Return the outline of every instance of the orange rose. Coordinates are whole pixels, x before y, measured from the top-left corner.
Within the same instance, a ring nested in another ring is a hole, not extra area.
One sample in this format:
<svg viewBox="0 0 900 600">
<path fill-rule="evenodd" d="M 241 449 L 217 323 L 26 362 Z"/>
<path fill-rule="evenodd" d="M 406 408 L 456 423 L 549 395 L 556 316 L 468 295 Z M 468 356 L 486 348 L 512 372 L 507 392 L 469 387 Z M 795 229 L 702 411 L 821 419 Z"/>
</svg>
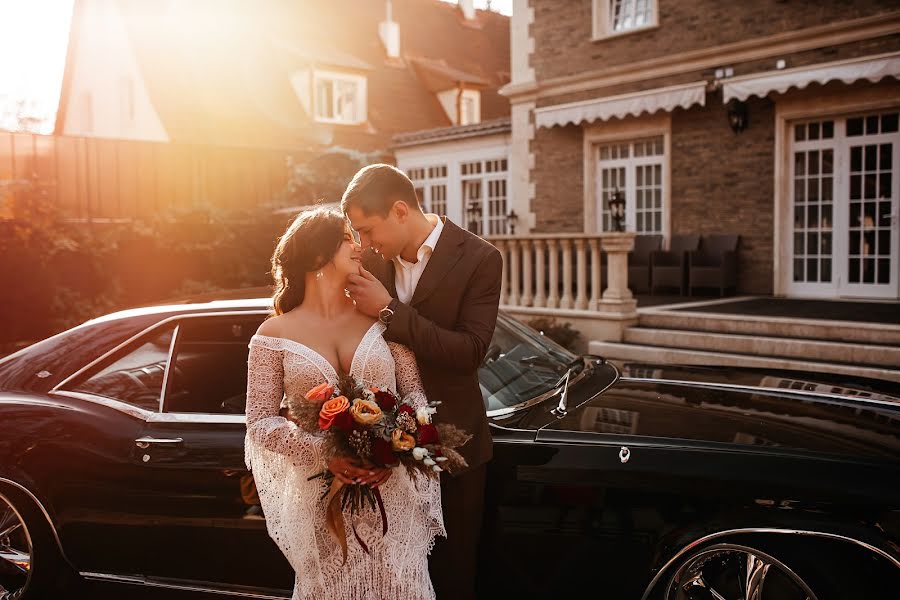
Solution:
<svg viewBox="0 0 900 600">
<path fill-rule="evenodd" d="M 380 421 L 382 415 L 382 411 L 378 404 L 371 401 L 360 399 L 355 399 L 350 410 L 351 415 L 356 422 L 364 426 L 372 425 Z"/>
<path fill-rule="evenodd" d="M 410 450 L 415 447 L 416 443 L 415 438 L 399 429 L 395 429 L 392 433 L 391 440 L 393 449 L 398 452 L 402 452 Z"/>
<path fill-rule="evenodd" d="M 320 429 L 325 430 L 330 428 L 335 418 L 341 413 L 347 410 L 350 406 L 348 399 L 344 396 L 340 396 L 325 402 L 320 410 L 318 423 Z"/>
<path fill-rule="evenodd" d="M 334 386 L 327 383 L 323 383 L 308 391 L 305 396 L 308 400 L 316 402 L 323 402 L 331 398 L 334 391 Z"/>
</svg>

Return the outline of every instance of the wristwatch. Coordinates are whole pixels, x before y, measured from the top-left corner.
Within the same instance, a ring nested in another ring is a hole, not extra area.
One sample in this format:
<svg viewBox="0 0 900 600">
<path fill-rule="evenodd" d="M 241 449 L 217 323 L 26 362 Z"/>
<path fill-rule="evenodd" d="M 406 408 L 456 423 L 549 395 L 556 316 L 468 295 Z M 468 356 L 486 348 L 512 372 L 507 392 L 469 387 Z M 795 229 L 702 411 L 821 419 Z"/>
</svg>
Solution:
<svg viewBox="0 0 900 600">
<path fill-rule="evenodd" d="M 398 301 L 395 297 L 390 303 L 379 311 L 379 319 L 384 325 L 389 326 L 394 314 L 394 310 Z"/>
</svg>

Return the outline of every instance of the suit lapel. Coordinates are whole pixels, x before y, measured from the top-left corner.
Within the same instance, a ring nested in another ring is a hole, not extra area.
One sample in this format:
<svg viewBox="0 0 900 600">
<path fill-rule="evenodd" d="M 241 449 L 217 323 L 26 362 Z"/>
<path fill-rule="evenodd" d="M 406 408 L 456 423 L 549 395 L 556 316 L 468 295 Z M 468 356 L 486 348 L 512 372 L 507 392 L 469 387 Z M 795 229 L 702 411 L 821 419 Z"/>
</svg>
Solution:
<svg viewBox="0 0 900 600">
<path fill-rule="evenodd" d="M 422 301 L 435 291 L 451 268 L 457 263 L 462 256 L 462 245 L 465 239 L 461 234 L 461 229 L 443 216 L 444 222 L 444 228 L 436 246 L 424 270 L 409 305 L 414 306 Z"/>
</svg>

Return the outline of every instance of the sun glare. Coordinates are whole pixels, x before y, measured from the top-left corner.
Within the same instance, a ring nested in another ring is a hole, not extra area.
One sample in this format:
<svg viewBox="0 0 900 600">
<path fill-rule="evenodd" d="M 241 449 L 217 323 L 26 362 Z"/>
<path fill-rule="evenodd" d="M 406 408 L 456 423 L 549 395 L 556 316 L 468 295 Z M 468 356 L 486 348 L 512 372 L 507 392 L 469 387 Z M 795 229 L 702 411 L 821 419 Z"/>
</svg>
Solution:
<svg viewBox="0 0 900 600">
<path fill-rule="evenodd" d="M 25 129 L 41 133 L 52 133 L 64 68 L 73 0 L 0 0 L 0 129 L 14 130 Z"/>
</svg>

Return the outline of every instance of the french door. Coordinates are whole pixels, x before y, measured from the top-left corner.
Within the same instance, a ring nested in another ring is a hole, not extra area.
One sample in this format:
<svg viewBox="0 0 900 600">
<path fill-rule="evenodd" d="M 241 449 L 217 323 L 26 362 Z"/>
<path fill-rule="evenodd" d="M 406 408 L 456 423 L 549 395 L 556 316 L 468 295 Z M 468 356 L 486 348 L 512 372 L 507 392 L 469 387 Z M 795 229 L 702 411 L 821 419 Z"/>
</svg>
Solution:
<svg viewBox="0 0 900 600">
<path fill-rule="evenodd" d="M 898 123 L 899 110 L 876 113 L 793 123 L 791 127 L 791 202 L 792 234 L 789 239 L 791 258 L 790 292 L 795 295 L 832 297 L 900 298 L 900 135 Z"/>
</svg>

